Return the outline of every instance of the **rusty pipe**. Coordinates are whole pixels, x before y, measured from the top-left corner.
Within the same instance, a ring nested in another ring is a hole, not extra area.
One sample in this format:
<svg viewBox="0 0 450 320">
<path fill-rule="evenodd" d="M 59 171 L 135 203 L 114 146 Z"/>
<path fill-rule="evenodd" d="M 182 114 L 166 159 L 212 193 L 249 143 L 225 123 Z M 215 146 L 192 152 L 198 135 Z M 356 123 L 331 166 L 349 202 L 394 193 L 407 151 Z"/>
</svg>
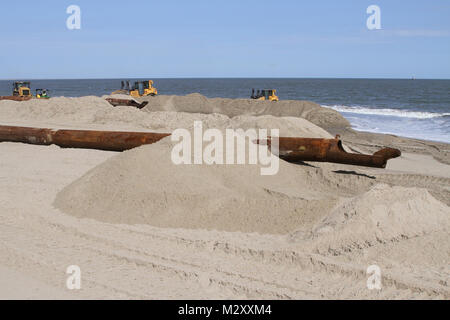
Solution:
<svg viewBox="0 0 450 320">
<path fill-rule="evenodd" d="M 141 103 L 139 103 L 132 99 L 123 99 L 109 98 L 104 99 L 109 102 L 111 105 L 116 106 L 132 106 L 137 108 L 140 109 L 144 108 L 148 103 L 148 101 L 145 101 Z"/>
<path fill-rule="evenodd" d="M 78 130 L 60 129 L 60 130 L 44 128 L 37 128 L 10 126 L 0 126 L 0 142 L 18 142 L 41 145 L 49 145 L 54 144 L 64 148 L 78 148 L 95 149 L 111 151 L 122 151 L 134 148 L 146 144 L 152 144 L 171 134 L 165 133 L 143 132 L 98 131 L 88 130 Z"/>
<path fill-rule="evenodd" d="M 122 151 L 130 149 L 146 144 L 152 144 L 170 135 L 169 133 L 135 132 L 105 131 L 56 129 L 22 127 L 12 126 L 0 126 L 0 141 L 18 142 L 42 145 L 49 145 L 54 144 L 64 148 L 82 148 L 115 151 Z M 337 137 L 333 139 L 279 137 L 279 157 L 290 162 L 308 161 L 329 162 L 381 168 L 385 168 L 388 160 L 394 158 L 401 156 L 400 150 L 391 148 L 385 148 L 371 155 L 347 153 L 342 146 L 341 140 Z M 257 140 L 257 143 L 271 145 L 271 138 L 264 140 Z"/>
<path fill-rule="evenodd" d="M 370 167 L 385 168 L 388 160 L 394 158 L 401 156 L 400 150 L 391 148 L 385 148 L 377 152 L 372 155 L 349 153 L 345 151 L 342 145 L 342 142 L 337 135 L 336 139 L 303 138 L 279 137 L 279 157 L 289 162 L 311 161 L 314 162 L 329 162 Z M 264 141 L 257 140 L 258 143 L 267 143 L 270 148 L 271 140 L 269 139 Z"/>
</svg>

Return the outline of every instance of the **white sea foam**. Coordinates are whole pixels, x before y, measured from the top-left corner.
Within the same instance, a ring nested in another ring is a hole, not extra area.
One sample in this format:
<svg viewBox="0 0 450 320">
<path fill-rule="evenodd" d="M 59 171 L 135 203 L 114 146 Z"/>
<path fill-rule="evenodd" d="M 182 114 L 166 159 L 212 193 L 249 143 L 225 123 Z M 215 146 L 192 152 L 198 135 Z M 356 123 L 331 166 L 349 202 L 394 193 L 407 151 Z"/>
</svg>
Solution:
<svg viewBox="0 0 450 320">
<path fill-rule="evenodd" d="M 362 131 L 397 135 L 406 137 L 450 143 L 450 113 L 419 112 L 415 111 L 390 109 L 374 109 L 356 106 L 354 107 L 335 105 L 337 106 L 324 106 L 343 113 L 344 117 L 349 120 L 353 128 L 358 131 Z"/>
<path fill-rule="evenodd" d="M 450 113 L 444 113 L 424 112 L 395 109 L 383 108 L 385 109 L 377 109 L 355 106 L 346 106 L 336 105 L 332 106 L 322 105 L 325 107 L 333 109 L 339 112 L 352 113 L 357 114 L 370 115 L 374 115 L 391 116 L 408 118 L 423 119 L 428 119 L 441 117 L 446 116 L 450 116 Z"/>
</svg>

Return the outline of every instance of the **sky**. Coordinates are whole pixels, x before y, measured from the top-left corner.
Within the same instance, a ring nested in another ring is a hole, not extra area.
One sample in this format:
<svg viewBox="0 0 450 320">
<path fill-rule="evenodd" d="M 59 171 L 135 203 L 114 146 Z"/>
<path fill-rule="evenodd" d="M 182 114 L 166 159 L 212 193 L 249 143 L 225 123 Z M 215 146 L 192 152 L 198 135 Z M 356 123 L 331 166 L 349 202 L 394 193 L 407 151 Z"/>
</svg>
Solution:
<svg viewBox="0 0 450 320">
<path fill-rule="evenodd" d="M 0 8 L 1 49 L 0 54 L 0 79 L 136 78 L 237 77 L 348 78 L 418 78 L 450 79 L 450 0 L 339 0 L 280 0 L 276 1 L 256 0 L 206 0 L 178 1 L 172 0 L 96 1 L 78 0 L 26 1 L 1 1 Z M 70 5 L 78 5 L 81 10 L 81 30 L 69 30 L 65 23 L 70 16 L 66 11 Z M 370 15 L 366 11 L 371 4 L 379 6 L 381 14 L 381 30 L 368 30 L 366 23 Z"/>
</svg>

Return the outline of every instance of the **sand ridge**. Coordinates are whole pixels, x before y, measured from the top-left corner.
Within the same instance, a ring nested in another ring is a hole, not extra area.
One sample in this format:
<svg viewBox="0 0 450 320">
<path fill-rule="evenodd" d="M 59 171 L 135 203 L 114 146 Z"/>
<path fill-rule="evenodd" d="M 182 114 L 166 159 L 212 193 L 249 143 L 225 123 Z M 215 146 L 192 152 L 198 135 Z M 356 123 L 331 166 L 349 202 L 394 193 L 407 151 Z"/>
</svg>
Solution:
<svg viewBox="0 0 450 320">
<path fill-rule="evenodd" d="M 266 114 L 261 116 L 243 115 L 232 117 L 228 115 L 219 113 L 205 113 L 201 107 L 197 112 L 183 111 L 165 110 L 159 111 L 141 110 L 131 107 L 122 106 L 112 107 L 107 101 L 102 98 L 91 96 L 77 98 L 68 98 L 62 97 L 45 100 L 34 99 L 26 102 L 0 101 L 1 115 L 2 124 L 34 125 L 49 126 L 56 128 L 69 128 L 115 130 L 128 130 L 166 132 L 171 132 L 178 128 L 192 129 L 195 121 L 202 121 L 203 128 L 234 129 L 240 128 L 247 129 L 253 128 L 280 129 L 281 136 L 298 136 L 331 138 L 330 134 L 318 126 L 311 123 L 305 119 L 291 116 L 282 117 Z M 328 112 L 328 109 L 316 106 L 321 110 Z M 150 100 L 152 108 L 156 100 Z M 187 100 L 192 99 L 188 95 Z"/>
<path fill-rule="evenodd" d="M 342 199 L 338 205 L 327 215 L 313 227 L 310 233 L 304 239 L 313 239 L 315 250 L 323 254 L 331 254 L 336 255 L 353 250 L 385 243 L 398 241 L 411 238 L 441 230 L 445 232 L 449 232 L 450 222 L 450 208 L 430 195 L 426 189 L 408 188 L 397 186 L 392 187 L 384 184 L 377 184 L 368 191 L 354 197 Z"/>
<path fill-rule="evenodd" d="M 322 193 L 328 188 L 325 182 L 321 184 L 305 172 L 294 165 L 281 161 L 280 171 L 274 176 L 260 176 L 260 165 L 174 165 L 170 157 L 173 144 L 168 137 L 155 144 L 133 149 L 108 160 L 63 190 L 56 199 L 55 205 L 62 210 L 80 217 L 87 217 L 109 222 L 124 223 L 144 223 L 162 227 L 190 228 L 232 231 L 270 233 L 287 233 L 303 222 L 302 215 L 311 211 L 328 211 L 337 199 Z"/>
<path fill-rule="evenodd" d="M 207 98 L 197 93 L 193 93 L 185 96 L 171 96 L 159 95 L 155 97 L 138 98 L 139 101 L 147 101 L 150 103 L 142 110 L 147 111 L 172 111 L 194 113 L 202 113 L 206 114 L 217 113 L 229 116 L 230 118 L 241 115 L 251 115 L 255 116 L 266 115 L 270 115 L 278 117 L 296 117 L 305 119 L 321 127 L 350 127 L 350 123 L 337 112 L 331 109 L 325 108 L 315 103 L 309 101 L 287 100 L 283 100 L 275 102 L 267 101 L 259 101 L 246 99 Z"/>
</svg>

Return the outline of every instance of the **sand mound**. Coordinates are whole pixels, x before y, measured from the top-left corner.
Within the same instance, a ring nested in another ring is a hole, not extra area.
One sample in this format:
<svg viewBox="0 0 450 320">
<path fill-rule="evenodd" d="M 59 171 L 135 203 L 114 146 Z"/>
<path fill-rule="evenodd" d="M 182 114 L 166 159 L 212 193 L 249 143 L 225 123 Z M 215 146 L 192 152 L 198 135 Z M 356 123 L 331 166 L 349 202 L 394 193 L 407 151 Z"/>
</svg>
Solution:
<svg viewBox="0 0 450 320">
<path fill-rule="evenodd" d="M 337 255 L 357 249 L 367 248 L 379 244 L 392 243 L 437 231 L 448 230 L 450 223 L 450 208 L 432 197 L 426 189 L 397 187 L 393 187 L 383 184 L 378 184 L 369 191 L 356 197 L 344 200 L 328 215 L 319 223 L 315 226 L 310 234 L 297 235 L 299 239 L 313 239 L 314 246 L 320 253 Z"/>
<path fill-rule="evenodd" d="M 170 132 L 178 128 L 192 129 L 194 121 L 202 121 L 204 128 L 217 128 L 222 130 L 228 128 L 238 129 L 236 128 L 248 129 L 253 128 L 280 129 L 280 136 L 317 137 L 330 138 L 331 136 L 324 130 L 304 119 L 296 117 L 277 117 L 269 115 L 256 116 L 248 115 L 237 116 L 231 119 L 227 115 L 216 113 L 200 113 L 188 112 L 164 111 L 145 112 L 132 107 L 125 106 L 113 107 L 102 98 L 90 96 L 78 98 L 66 98 L 62 97 L 45 100 L 34 99 L 26 102 L 0 101 L 0 113 L 2 122 L 17 123 L 27 125 L 26 121 L 35 126 L 74 127 L 82 129 L 129 130 L 143 130 L 163 132 Z M 179 105 L 182 101 L 199 100 L 197 107 L 210 102 L 204 97 L 196 94 L 183 97 L 172 97 Z M 187 103 L 186 106 L 195 105 Z"/>
<path fill-rule="evenodd" d="M 279 173 L 273 176 L 261 176 L 260 165 L 174 165 L 171 160 L 171 154 L 174 144 L 167 138 L 155 144 L 141 147 L 119 154 L 98 166 L 60 192 L 55 201 L 55 206 L 68 213 L 78 217 L 91 218 L 106 222 L 130 224 L 148 224 L 160 227 L 201 229 L 279 234 L 292 233 L 294 238 L 321 253 L 335 255 L 380 244 L 390 243 L 445 229 L 450 226 L 450 208 L 432 197 L 426 189 L 397 187 L 379 184 L 364 193 L 365 185 L 357 178 L 352 179 L 353 195 L 364 192 L 351 198 L 341 198 L 344 190 L 325 174 L 321 173 L 321 169 L 293 165 L 280 160 Z"/>
<path fill-rule="evenodd" d="M 276 102 L 251 100 L 252 99 L 234 99 L 214 98 L 210 99 L 196 93 L 184 96 L 166 96 L 162 95 L 154 97 L 149 97 L 138 99 L 142 101 L 149 101 L 149 104 L 143 109 L 146 111 L 174 111 L 194 113 L 218 113 L 233 117 L 243 115 L 251 115 L 255 116 L 264 115 L 270 115 L 278 117 L 298 117 L 303 118 L 321 127 L 332 128 L 341 128 L 350 127 L 349 122 L 340 114 L 334 110 L 322 107 L 315 103 L 307 101 L 289 100 L 284 100 Z"/>
<path fill-rule="evenodd" d="M 335 203 L 336 198 L 327 195 L 327 189 L 325 185 L 297 166 L 281 161 L 279 173 L 274 176 L 260 176 L 260 165 L 173 165 L 170 156 L 173 145 L 169 137 L 155 144 L 134 149 L 117 155 L 95 168 L 60 192 L 55 201 L 55 205 L 62 210 L 77 217 L 90 218 L 108 222 L 130 224 L 147 224 L 163 227 L 167 227 L 267 233 L 285 233 L 295 230 L 305 222 L 304 215 L 309 215 L 313 212 L 327 212 Z"/>
<path fill-rule="evenodd" d="M 57 97 L 46 100 L 34 99 L 28 101 L 20 102 L 6 100 L 0 101 L 0 109 L 2 120 L 19 119 L 27 119 L 40 121 L 57 120 L 72 121 L 77 123 L 90 121 L 94 118 L 96 113 L 106 112 L 111 109 L 111 105 L 106 101 L 98 97 L 90 96 L 75 98 Z"/>
<path fill-rule="evenodd" d="M 328 132 L 308 121 L 302 118 L 288 117 L 276 117 L 268 115 L 264 115 L 262 116 L 238 116 L 231 119 L 231 127 L 235 129 L 240 128 L 245 130 L 254 128 L 255 129 L 280 129 L 280 136 L 287 137 L 323 138 L 333 138 Z"/>
<path fill-rule="evenodd" d="M 3 123 L 16 123 L 27 125 L 61 127 L 87 129 L 124 130 L 141 130 L 165 132 L 169 132 L 177 128 L 191 128 L 195 120 L 202 121 L 205 128 L 224 128 L 229 126 L 230 118 L 224 115 L 212 114 L 199 114 L 176 112 L 157 112 L 151 113 L 143 112 L 133 107 L 123 106 L 114 107 L 102 98 L 91 96 L 77 98 L 69 98 L 61 97 L 44 100 L 35 99 L 23 102 L 7 101 L 0 101 L 0 115 Z"/>
</svg>

